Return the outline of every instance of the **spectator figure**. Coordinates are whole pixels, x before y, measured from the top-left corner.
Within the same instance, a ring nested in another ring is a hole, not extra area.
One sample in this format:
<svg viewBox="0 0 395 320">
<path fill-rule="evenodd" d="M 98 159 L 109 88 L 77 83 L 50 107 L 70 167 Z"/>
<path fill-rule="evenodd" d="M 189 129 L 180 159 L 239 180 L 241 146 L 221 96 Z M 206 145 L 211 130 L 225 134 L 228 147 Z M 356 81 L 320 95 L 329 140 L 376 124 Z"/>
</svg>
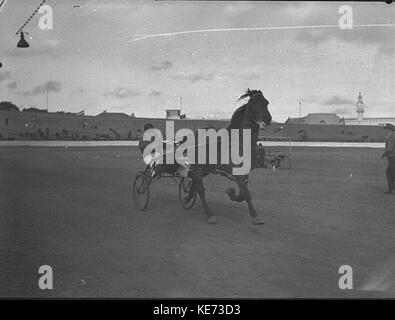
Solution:
<svg viewBox="0 0 395 320">
<path fill-rule="evenodd" d="M 384 128 L 385 130 L 386 139 L 385 150 L 383 154 L 382 153 L 382 158 L 386 157 L 388 161 L 388 166 L 386 171 L 386 175 L 388 184 L 388 189 L 385 193 L 395 195 L 395 126 L 391 124 L 386 124 Z"/>
</svg>

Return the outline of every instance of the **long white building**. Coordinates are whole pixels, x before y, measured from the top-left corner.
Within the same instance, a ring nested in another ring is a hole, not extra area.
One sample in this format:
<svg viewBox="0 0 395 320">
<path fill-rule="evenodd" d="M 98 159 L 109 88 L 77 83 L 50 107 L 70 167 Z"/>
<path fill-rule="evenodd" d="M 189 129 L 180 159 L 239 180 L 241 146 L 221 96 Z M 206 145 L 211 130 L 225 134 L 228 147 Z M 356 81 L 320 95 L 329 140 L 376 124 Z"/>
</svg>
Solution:
<svg viewBox="0 0 395 320">
<path fill-rule="evenodd" d="M 395 125 L 395 117 L 382 117 L 364 118 L 363 116 L 365 108 L 365 106 L 363 102 L 361 92 L 359 92 L 356 111 L 357 113 L 357 117 L 355 118 L 344 118 L 345 125 L 367 125 L 371 126 L 384 125 L 387 123 L 391 123 L 391 124 Z"/>
</svg>

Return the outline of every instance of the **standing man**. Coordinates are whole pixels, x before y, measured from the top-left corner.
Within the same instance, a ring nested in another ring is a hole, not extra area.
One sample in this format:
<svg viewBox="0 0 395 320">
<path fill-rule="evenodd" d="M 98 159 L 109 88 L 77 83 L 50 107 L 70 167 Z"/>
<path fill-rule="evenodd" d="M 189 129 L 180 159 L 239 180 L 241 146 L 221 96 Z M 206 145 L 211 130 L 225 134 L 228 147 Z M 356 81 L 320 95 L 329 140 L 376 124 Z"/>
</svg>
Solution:
<svg viewBox="0 0 395 320">
<path fill-rule="evenodd" d="M 388 185 L 388 191 L 386 191 L 387 194 L 391 194 L 395 195 L 395 126 L 391 124 L 386 124 L 384 128 L 385 130 L 386 139 L 385 150 L 383 154 L 382 153 L 382 158 L 387 157 L 388 162 L 388 166 L 386 172 L 387 179 Z"/>
</svg>

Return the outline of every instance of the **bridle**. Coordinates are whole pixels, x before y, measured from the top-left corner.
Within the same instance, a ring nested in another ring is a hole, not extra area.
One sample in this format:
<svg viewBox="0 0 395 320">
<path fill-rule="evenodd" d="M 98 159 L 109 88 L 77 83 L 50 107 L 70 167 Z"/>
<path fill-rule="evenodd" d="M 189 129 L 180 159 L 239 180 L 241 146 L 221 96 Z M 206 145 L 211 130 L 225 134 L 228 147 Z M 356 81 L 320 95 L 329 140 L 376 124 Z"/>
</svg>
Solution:
<svg viewBox="0 0 395 320">
<path fill-rule="evenodd" d="M 251 96 L 250 97 L 251 100 L 254 96 L 261 95 L 263 98 L 263 93 L 259 91 L 258 92 L 254 94 Z M 261 121 L 257 121 L 256 120 L 254 121 L 256 125 L 259 125 L 257 126 L 261 127 Z M 263 121 L 262 121 L 265 125 L 266 128 L 266 123 Z"/>
<path fill-rule="evenodd" d="M 257 95 L 262 95 L 263 96 L 262 92 L 258 92 L 253 95 L 249 97 L 252 98 Z"/>
</svg>

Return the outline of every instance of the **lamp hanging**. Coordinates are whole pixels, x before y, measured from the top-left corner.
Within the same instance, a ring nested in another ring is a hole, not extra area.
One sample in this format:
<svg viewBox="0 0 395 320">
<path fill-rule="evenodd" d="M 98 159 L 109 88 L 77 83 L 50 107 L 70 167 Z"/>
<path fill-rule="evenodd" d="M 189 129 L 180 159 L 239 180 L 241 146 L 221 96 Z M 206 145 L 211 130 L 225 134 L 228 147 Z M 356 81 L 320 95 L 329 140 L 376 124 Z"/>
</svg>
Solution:
<svg viewBox="0 0 395 320">
<path fill-rule="evenodd" d="M 23 31 L 21 31 L 20 34 L 20 39 L 18 43 L 17 42 L 17 47 L 20 48 L 26 48 L 30 47 L 27 41 L 25 40 Z"/>
</svg>

